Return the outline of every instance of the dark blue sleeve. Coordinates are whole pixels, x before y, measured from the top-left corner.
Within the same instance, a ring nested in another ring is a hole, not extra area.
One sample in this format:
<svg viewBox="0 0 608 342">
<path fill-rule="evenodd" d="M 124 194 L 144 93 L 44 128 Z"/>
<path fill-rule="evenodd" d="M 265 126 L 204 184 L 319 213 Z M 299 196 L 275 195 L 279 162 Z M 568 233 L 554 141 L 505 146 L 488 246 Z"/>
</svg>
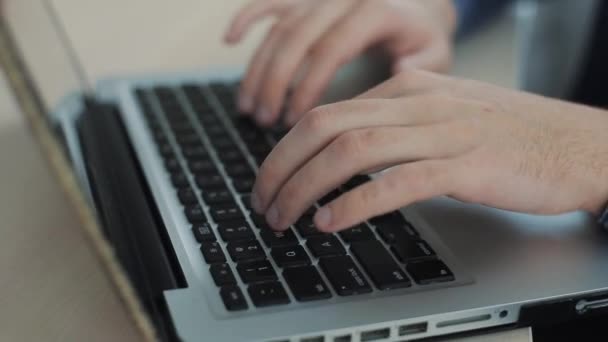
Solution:
<svg viewBox="0 0 608 342">
<path fill-rule="evenodd" d="M 515 0 L 454 0 L 456 8 L 458 12 L 459 20 L 459 24 L 456 36 L 461 37 L 476 30 L 488 20 L 492 18 L 503 10 L 506 6 Z"/>
</svg>

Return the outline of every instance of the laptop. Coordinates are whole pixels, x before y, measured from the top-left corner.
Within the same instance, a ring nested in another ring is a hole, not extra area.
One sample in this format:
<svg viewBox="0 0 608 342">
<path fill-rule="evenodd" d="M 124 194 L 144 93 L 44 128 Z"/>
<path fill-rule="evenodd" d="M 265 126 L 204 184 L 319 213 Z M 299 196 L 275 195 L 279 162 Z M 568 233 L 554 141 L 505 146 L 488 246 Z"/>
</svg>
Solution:
<svg viewBox="0 0 608 342">
<path fill-rule="evenodd" d="M 427 339 L 520 327 L 548 325 L 603 314 L 608 310 L 608 275 L 605 264 L 608 259 L 608 237 L 587 214 L 577 213 L 548 217 L 518 214 L 437 197 L 369 220 L 337 234 L 320 234 L 311 220 L 315 205 L 286 232 L 274 232 L 250 208 L 249 196 L 258 167 L 287 130 L 279 127 L 263 131 L 234 108 L 240 71 L 218 69 L 108 78 L 89 88 L 84 81 L 52 109 L 45 105 L 11 29 L 2 23 L 2 62 L 23 108 L 61 175 L 60 181 L 67 187 L 83 214 L 83 226 L 139 328 L 151 340 L 176 341 L 290 341 L 309 342 L 386 341 Z M 82 68 L 60 20 L 51 7 L 45 7 L 58 44 L 64 51 L 67 78 L 83 79 Z M 376 175 L 358 175 L 317 201 L 320 205 L 365 182 Z M 347 94 L 359 91 L 351 81 L 334 93 Z"/>
</svg>

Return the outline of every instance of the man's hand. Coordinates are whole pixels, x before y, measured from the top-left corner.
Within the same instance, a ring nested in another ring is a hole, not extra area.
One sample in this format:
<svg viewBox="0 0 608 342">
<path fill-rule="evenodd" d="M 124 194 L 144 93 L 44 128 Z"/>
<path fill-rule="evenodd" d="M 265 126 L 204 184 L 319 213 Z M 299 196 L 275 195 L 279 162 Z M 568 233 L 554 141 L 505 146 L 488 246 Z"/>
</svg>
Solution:
<svg viewBox="0 0 608 342">
<path fill-rule="evenodd" d="M 285 229 L 318 199 L 356 174 L 391 167 L 378 178 L 344 194 L 317 211 L 314 218 L 318 229 L 331 233 L 348 227 L 370 218 L 436 196 L 447 195 L 457 199 L 509 210 L 542 214 L 550 214 L 581 210 L 597 213 L 608 198 L 608 113 L 601 110 L 545 98 L 473 81 L 455 79 L 422 71 L 411 70 L 398 75 L 356 99 L 317 108 L 308 113 L 279 143 L 261 166 L 255 186 L 252 204 L 258 213 L 265 214 L 268 222 L 275 229 Z"/>
<path fill-rule="evenodd" d="M 239 109 L 245 113 L 254 113 L 257 122 L 262 125 L 270 125 L 276 121 L 283 106 L 287 106 L 286 124 L 293 125 L 306 112 L 316 105 L 338 68 L 373 46 L 378 46 L 390 56 L 394 64 L 394 70 L 400 71 L 405 67 L 413 67 L 436 71 L 445 71 L 451 63 L 451 37 L 455 24 L 455 12 L 450 0 L 254 0 L 236 15 L 226 34 L 226 42 L 237 43 L 255 22 L 270 15 L 277 17 L 277 21 L 268 33 L 251 61 L 240 90 Z M 288 88 L 296 82 L 289 104 L 284 104 Z"/>
</svg>

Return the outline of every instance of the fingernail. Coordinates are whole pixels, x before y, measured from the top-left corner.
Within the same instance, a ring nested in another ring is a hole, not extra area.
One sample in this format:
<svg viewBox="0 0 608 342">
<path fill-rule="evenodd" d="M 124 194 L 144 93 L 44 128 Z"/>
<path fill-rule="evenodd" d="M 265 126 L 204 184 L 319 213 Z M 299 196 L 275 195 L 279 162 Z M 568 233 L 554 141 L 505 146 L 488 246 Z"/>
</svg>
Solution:
<svg viewBox="0 0 608 342">
<path fill-rule="evenodd" d="M 315 214 L 314 220 L 317 227 L 321 230 L 325 230 L 329 227 L 331 223 L 332 215 L 331 210 L 327 207 L 323 207 L 319 209 L 318 209 L 316 213 Z"/>
<path fill-rule="evenodd" d="M 258 121 L 259 122 L 266 123 L 270 121 L 271 119 L 271 114 L 269 110 L 263 107 L 259 107 L 257 112 L 256 114 L 256 118 Z"/>
<path fill-rule="evenodd" d="M 239 94 L 238 105 L 239 111 L 243 113 L 248 113 L 252 111 L 253 102 L 252 101 L 250 97 L 244 94 Z"/>
<path fill-rule="evenodd" d="M 276 204 L 272 204 L 270 208 L 267 212 L 266 215 L 266 219 L 269 225 L 270 225 L 274 228 L 278 228 L 277 226 L 279 222 L 279 212 L 277 207 Z"/>
<path fill-rule="evenodd" d="M 253 193 L 251 197 L 251 205 L 254 210 L 259 214 L 262 212 L 261 207 L 260 201 L 258 195 L 255 193 Z"/>
</svg>

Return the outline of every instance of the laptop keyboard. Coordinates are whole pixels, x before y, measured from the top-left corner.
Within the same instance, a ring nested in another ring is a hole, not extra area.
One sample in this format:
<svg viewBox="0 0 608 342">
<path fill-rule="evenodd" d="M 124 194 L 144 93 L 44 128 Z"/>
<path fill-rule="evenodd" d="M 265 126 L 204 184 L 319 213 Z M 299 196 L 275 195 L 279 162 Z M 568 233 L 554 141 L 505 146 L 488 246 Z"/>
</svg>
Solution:
<svg viewBox="0 0 608 342">
<path fill-rule="evenodd" d="M 251 302 L 255 307 L 281 306 L 293 301 L 302 302 L 327 300 L 335 296 L 352 296 L 378 291 L 388 291 L 412 286 L 412 281 L 423 286 L 439 282 L 449 282 L 455 279 L 453 274 L 411 224 L 397 211 L 377 217 L 337 234 L 327 234 L 317 231 L 312 218 L 316 207 L 311 208 L 288 230 L 281 232 L 270 231 L 263 217 L 254 213 L 250 206 L 250 194 L 258 167 L 285 132 L 280 130 L 261 131 L 249 118 L 238 115 L 234 103 L 235 85 L 226 83 L 138 89 L 135 94 L 175 190 L 176 198 L 183 206 L 185 216 L 191 224 L 192 234 L 200 244 L 201 257 L 209 266 L 209 271 L 227 311 L 249 310 Z M 319 206 L 327 203 L 345 192 L 370 180 L 369 176 L 356 176 L 318 201 Z"/>
</svg>

